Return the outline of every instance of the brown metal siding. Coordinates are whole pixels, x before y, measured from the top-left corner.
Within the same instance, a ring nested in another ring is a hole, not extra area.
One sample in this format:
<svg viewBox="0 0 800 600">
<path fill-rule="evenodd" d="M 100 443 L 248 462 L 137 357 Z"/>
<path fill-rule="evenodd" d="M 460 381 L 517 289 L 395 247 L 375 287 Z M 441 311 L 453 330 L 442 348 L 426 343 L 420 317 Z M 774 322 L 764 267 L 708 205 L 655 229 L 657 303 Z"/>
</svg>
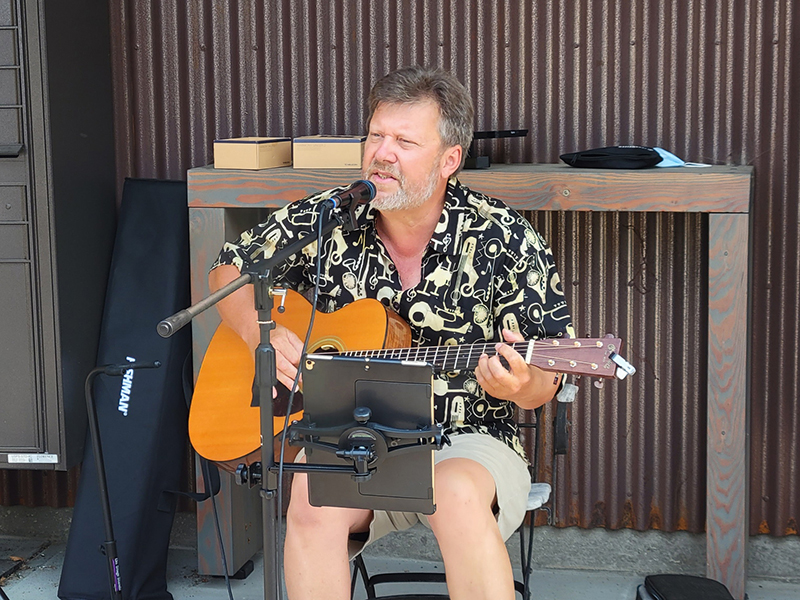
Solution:
<svg viewBox="0 0 800 600">
<path fill-rule="evenodd" d="M 697 214 L 673 215 L 663 213 L 539 214 L 532 218 L 537 227 L 550 240 L 565 278 L 563 284 L 575 316 L 578 335 L 598 335 L 616 331 L 629 343 L 622 351 L 639 369 L 637 376 L 622 382 L 605 383 L 600 390 L 590 381 L 581 381 L 579 398 L 571 409 L 572 433 L 569 453 L 556 484 L 558 524 L 595 527 L 702 531 L 704 525 L 705 477 L 705 386 L 705 354 L 699 351 L 705 344 L 705 294 L 702 275 L 707 269 L 703 255 L 703 217 Z"/>
<path fill-rule="evenodd" d="M 800 132 L 800 4 L 785 0 L 699 1 L 512 1 L 235 2 L 206 0 L 187 3 L 121 1 L 112 3 L 118 170 L 122 176 L 182 178 L 187 168 L 211 162 L 211 140 L 229 136 L 360 132 L 363 128 L 365 97 L 371 83 L 387 71 L 408 63 L 437 64 L 453 70 L 472 91 L 477 110 L 476 129 L 529 127 L 529 138 L 481 142 L 495 162 L 556 162 L 563 151 L 632 142 L 661 146 L 690 161 L 755 165 L 752 295 L 751 531 L 796 535 L 800 504 L 800 417 L 798 381 L 800 270 L 798 228 Z M 568 457 L 557 464 L 558 521 L 561 525 L 702 530 L 705 517 L 705 347 L 704 219 L 698 215 L 543 213 L 530 216 L 554 246 L 579 334 L 619 333 L 628 343 L 626 355 L 640 368 L 636 378 L 598 390 L 586 381 L 571 412 L 572 434 Z M 541 459 L 549 474 L 549 454 Z"/>
<path fill-rule="evenodd" d="M 372 81 L 389 70 L 410 63 L 437 64 L 453 70 L 473 92 L 477 110 L 476 129 L 528 127 L 529 138 L 482 142 L 495 162 L 556 162 L 561 151 L 635 142 L 662 146 L 691 161 L 755 165 L 757 174 L 754 205 L 752 474 L 751 514 L 754 532 L 796 533 L 800 502 L 798 386 L 798 169 L 798 112 L 800 69 L 790 70 L 792 50 L 797 54 L 800 9 L 787 0 L 727 2 L 423 2 L 235 2 L 143 3 L 128 1 L 114 5 L 119 175 L 182 177 L 186 168 L 211 162 L 211 142 L 215 137 L 360 132 L 363 126 L 365 97 Z M 555 248 L 580 333 L 615 331 L 629 341 L 628 353 L 641 370 L 634 380 L 598 390 L 585 381 L 572 413 L 573 433 L 569 454 L 558 479 L 559 523 L 591 526 L 702 530 L 705 516 L 705 379 L 704 262 L 705 223 L 699 215 L 534 215 Z"/>
</svg>

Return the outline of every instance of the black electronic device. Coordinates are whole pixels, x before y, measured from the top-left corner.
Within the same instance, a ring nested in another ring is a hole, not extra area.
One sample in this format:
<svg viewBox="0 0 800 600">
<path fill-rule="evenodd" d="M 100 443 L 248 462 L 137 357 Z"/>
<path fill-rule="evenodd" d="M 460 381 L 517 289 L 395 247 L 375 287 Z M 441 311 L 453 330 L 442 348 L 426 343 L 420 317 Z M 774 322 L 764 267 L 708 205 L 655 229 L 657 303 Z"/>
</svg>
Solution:
<svg viewBox="0 0 800 600">
<path fill-rule="evenodd" d="M 482 169 L 489 168 L 490 164 L 490 160 L 488 156 L 475 156 L 475 140 L 484 139 L 490 139 L 514 137 L 525 137 L 528 133 L 528 129 L 514 129 L 512 130 L 501 130 L 477 131 L 473 133 L 473 140 L 470 145 L 464 165 L 464 169 Z"/>
</svg>

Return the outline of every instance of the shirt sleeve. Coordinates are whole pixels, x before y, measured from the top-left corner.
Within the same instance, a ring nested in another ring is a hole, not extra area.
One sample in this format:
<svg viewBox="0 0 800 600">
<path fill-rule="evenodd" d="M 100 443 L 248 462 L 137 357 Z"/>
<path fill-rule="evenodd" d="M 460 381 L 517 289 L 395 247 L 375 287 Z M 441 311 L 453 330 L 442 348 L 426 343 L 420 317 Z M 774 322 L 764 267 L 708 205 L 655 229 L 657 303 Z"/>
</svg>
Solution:
<svg viewBox="0 0 800 600">
<path fill-rule="evenodd" d="M 309 235 L 316 235 L 316 226 L 319 210 L 319 202 L 330 195 L 331 191 L 327 191 L 303 199 L 283 207 L 273 212 L 267 220 L 251 229 L 244 231 L 236 241 L 224 243 L 217 260 L 211 265 L 211 270 L 221 265 L 234 265 L 241 271 L 251 268 L 257 268 L 260 262 L 271 257 L 290 243 Z M 286 262 L 273 268 L 273 277 L 277 283 L 302 291 L 303 281 L 307 278 L 308 266 L 316 255 L 316 241 L 299 252 L 289 257 Z"/>
<path fill-rule="evenodd" d="M 552 252 L 540 234 L 526 221 L 520 217 L 521 227 L 515 229 L 503 261 L 499 266 L 500 273 L 495 274 L 497 285 L 495 291 L 495 322 L 498 330 L 503 327 L 519 332 L 527 339 L 537 339 L 557 337 L 575 337 L 574 329 Z"/>
</svg>

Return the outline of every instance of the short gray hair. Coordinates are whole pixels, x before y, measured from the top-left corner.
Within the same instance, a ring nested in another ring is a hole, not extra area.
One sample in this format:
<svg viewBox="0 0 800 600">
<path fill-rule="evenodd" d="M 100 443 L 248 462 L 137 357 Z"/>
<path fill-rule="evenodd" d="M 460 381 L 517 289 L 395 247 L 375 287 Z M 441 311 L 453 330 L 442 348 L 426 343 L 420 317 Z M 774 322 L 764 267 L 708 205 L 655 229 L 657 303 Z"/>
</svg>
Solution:
<svg viewBox="0 0 800 600">
<path fill-rule="evenodd" d="M 471 97 L 461 82 L 450 72 L 437 68 L 425 68 L 418 66 L 410 66 L 389 73 L 375 83 L 370 92 L 368 102 L 369 109 L 368 126 L 379 104 L 408 104 L 427 101 L 432 101 L 438 106 L 440 114 L 439 133 L 444 147 L 459 145 L 463 149 L 462 162 L 458 170 L 462 167 L 472 140 L 474 112 Z"/>
</svg>

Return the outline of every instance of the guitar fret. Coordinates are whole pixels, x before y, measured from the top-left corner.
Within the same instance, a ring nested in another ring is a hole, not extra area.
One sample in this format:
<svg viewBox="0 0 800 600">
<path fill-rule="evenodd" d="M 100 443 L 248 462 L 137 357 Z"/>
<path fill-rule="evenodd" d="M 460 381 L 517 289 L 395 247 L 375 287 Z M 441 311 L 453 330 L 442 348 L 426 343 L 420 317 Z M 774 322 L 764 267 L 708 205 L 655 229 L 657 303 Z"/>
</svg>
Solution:
<svg viewBox="0 0 800 600">
<path fill-rule="evenodd" d="M 530 340 L 527 345 L 527 350 L 525 358 L 526 363 L 530 364 L 532 357 L 533 349 L 534 351 L 535 342 L 534 340 Z"/>
</svg>

